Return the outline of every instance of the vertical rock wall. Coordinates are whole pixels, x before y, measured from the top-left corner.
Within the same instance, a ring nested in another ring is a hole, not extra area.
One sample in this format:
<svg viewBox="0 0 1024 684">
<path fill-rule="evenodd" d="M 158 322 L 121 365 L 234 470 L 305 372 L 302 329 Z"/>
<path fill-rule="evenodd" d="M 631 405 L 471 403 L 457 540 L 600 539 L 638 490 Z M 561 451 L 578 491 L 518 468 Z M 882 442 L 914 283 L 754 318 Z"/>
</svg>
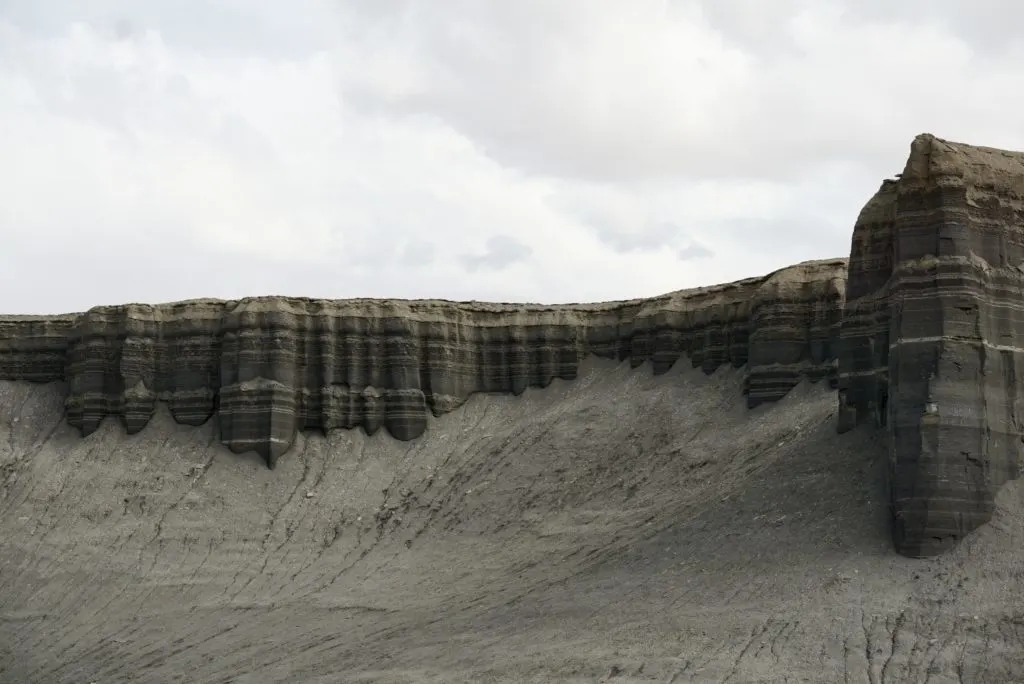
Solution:
<svg viewBox="0 0 1024 684">
<path fill-rule="evenodd" d="M 848 277 L 848 299 L 841 332 L 840 373 L 840 431 L 872 418 L 890 432 L 890 483 L 894 542 L 905 555 L 926 556 L 939 553 L 990 519 L 1000 485 L 1018 476 L 1022 441 L 1021 366 L 1024 337 L 1024 154 L 955 144 L 924 134 L 915 139 L 906 167 L 899 181 L 887 181 L 863 210 L 854 231 Z"/>
</svg>

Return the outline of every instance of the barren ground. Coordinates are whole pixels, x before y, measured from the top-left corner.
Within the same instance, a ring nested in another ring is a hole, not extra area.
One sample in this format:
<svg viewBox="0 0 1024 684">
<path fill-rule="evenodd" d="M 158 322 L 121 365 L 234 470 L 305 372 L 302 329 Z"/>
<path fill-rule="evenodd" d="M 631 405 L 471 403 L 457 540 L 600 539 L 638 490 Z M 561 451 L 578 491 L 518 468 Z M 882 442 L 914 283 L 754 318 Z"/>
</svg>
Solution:
<svg viewBox="0 0 1024 684">
<path fill-rule="evenodd" d="M 357 431 L 302 436 L 273 472 L 252 455 L 233 455 L 217 443 L 212 426 L 185 428 L 162 412 L 140 435 L 127 436 L 115 420 L 84 440 L 61 419 L 61 388 L 0 382 L 0 681 L 22 684 L 145 682 L 866 682 L 1024 682 L 1024 489 L 1014 482 L 1001 492 L 996 520 L 946 557 L 926 561 L 901 558 L 891 551 L 883 493 L 884 445 L 871 428 L 835 435 L 835 394 L 823 386 L 803 385 L 779 404 L 745 410 L 740 371 L 723 370 L 710 377 L 683 367 L 655 379 L 648 369 L 590 361 L 579 379 L 515 397 L 476 396 L 464 408 L 433 422 L 424 438 L 407 444 Z"/>
</svg>

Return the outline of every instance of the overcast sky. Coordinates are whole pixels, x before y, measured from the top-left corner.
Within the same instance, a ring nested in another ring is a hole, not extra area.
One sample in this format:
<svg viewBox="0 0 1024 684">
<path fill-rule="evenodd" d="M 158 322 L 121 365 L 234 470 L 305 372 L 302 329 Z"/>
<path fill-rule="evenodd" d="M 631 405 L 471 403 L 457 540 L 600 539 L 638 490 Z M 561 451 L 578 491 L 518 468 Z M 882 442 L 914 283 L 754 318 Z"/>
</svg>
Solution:
<svg viewBox="0 0 1024 684">
<path fill-rule="evenodd" d="M 803 260 L 847 255 L 854 216 L 884 178 L 901 171 L 913 136 L 922 132 L 971 143 L 1024 150 L 1024 4 L 1011 0 L 705 0 L 17 0 L 0 0 L 0 311 L 14 313 L 77 311 L 99 304 L 272 294 L 338 298 L 354 296 L 560 302 L 626 298 L 754 276 Z"/>
</svg>

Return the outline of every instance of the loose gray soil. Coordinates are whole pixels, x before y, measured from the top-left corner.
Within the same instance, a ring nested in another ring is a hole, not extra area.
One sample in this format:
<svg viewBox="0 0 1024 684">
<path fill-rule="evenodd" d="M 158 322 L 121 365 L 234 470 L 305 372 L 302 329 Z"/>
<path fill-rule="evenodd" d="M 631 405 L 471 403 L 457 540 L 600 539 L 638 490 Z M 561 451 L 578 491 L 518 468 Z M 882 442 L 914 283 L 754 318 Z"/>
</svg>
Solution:
<svg viewBox="0 0 1024 684">
<path fill-rule="evenodd" d="M 885 445 L 871 428 L 835 435 L 835 395 L 823 386 L 803 385 L 778 404 L 745 410 L 741 371 L 723 370 L 710 377 L 682 366 L 657 379 L 646 369 L 590 361 L 579 379 L 515 397 L 476 396 L 462 409 L 433 421 L 425 437 L 409 444 L 355 430 L 302 436 L 273 472 L 252 455 L 234 455 L 218 444 L 212 425 L 189 429 L 162 413 L 141 434 L 129 437 L 115 420 L 84 440 L 61 420 L 61 388 L 0 382 L 0 681 L 22 684 L 145 682 L 839 682 L 1019 682 L 1024 680 L 1024 489 L 1014 482 L 1002 491 L 995 520 L 947 556 L 929 561 L 901 558 L 890 549 L 883 488 Z"/>
</svg>

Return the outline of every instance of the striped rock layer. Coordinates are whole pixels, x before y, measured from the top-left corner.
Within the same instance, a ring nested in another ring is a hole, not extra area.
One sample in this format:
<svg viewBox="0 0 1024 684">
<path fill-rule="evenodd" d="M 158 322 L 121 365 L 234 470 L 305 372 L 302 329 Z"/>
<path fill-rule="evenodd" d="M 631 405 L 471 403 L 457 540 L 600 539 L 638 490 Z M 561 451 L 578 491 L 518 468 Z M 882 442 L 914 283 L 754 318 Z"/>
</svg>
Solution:
<svg viewBox="0 0 1024 684">
<path fill-rule="evenodd" d="M 655 374 L 664 373 L 683 356 L 709 373 L 724 364 L 747 368 L 747 402 L 750 407 L 782 397 L 803 378 L 833 380 L 846 271 L 845 260 L 801 264 L 760 278 L 639 300 L 598 304 L 550 306 L 422 301 L 360 300 L 331 301 L 274 297 L 231 301 L 201 300 L 170 304 L 97 307 L 85 313 L 53 317 L 0 317 L 0 378 L 68 383 L 67 420 L 88 436 L 107 416 L 119 416 L 130 434 L 145 428 L 159 402 L 166 402 L 177 421 L 195 426 L 217 416 L 221 441 L 235 452 L 257 451 L 271 468 L 291 445 L 298 430 L 361 427 L 372 434 L 382 427 L 399 440 L 411 440 L 425 432 L 428 416 L 451 412 L 475 392 L 521 393 L 527 388 L 575 378 L 580 362 L 590 355 L 629 361 L 635 367 L 649 361 Z"/>
<path fill-rule="evenodd" d="M 904 555 L 928 556 L 940 553 L 991 518 L 999 486 L 1018 475 L 1022 441 L 1024 368 L 1024 154 L 958 144 L 923 135 L 915 139 L 902 177 L 885 183 L 862 210 L 853 233 L 839 363 L 839 431 L 869 420 L 886 428 L 890 435 L 890 490 L 895 546 Z"/>
<path fill-rule="evenodd" d="M 872 422 L 890 434 L 890 490 L 895 547 L 906 556 L 937 555 L 991 518 L 1000 486 L 1018 475 L 1024 425 L 1022 348 L 1024 340 L 1024 154 L 958 144 L 923 135 L 916 138 L 902 176 L 884 182 L 855 221 L 849 260 L 812 261 L 754 279 L 634 301 L 554 306 L 413 301 L 271 298 L 99 307 L 82 314 L 47 317 L 0 317 L 0 379 L 67 383 L 67 419 L 87 436 L 108 416 L 118 416 L 131 434 L 143 428 L 163 401 L 179 422 L 197 425 L 217 416 L 221 441 L 235 452 L 257 451 L 272 468 L 302 429 L 364 428 L 369 434 L 383 428 L 400 440 L 414 439 L 426 429 L 429 416 L 451 411 L 476 392 L 514 393 L 576 376 L 580 362 L 589 355 L 650 364 L 659 375 L 684 356 L 708 373 L 725 364 L 746 368 L 747 405 L 777 400 L 803 379 L 826 379 L 839 390 L 838 431 Z"/>
</svg>

